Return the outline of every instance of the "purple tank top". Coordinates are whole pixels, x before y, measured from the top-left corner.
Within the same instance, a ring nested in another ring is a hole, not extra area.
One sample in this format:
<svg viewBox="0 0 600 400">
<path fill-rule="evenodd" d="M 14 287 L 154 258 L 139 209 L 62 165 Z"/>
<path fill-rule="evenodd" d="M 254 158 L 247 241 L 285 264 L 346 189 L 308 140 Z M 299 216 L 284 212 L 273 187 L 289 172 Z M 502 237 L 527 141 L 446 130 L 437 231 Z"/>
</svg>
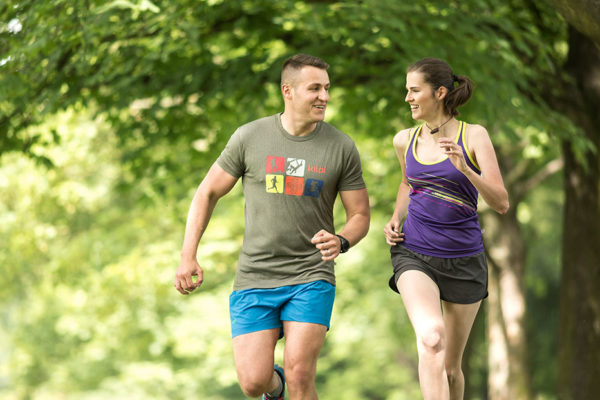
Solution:
<svg viewBox="0 0 600 400">
<path fill-rule="evenodd" d="M 409 249 L 422 254 L 446 258 L 463 257 L 477 254 L 483 251 L 482 235 L 477 213 L 478 192 L 465 175 L 458 171 L 447 157 L 437 162 L 427 163 L 419 161 L 415 146 L 422 128 L 422 124 L 411 132 L 405 155 L 406 165 L 406 173 L 410 187 L 408 211 L 402 230 L 405 234 L 404 244 Z M 480 175 L 480 169 L 475 163 L 465 146 L 464 132 L 466 127 L 464 122 L 460 121 L 456 138 L 456 142 L 461 146 L 468 166 Z"/>
</svg>

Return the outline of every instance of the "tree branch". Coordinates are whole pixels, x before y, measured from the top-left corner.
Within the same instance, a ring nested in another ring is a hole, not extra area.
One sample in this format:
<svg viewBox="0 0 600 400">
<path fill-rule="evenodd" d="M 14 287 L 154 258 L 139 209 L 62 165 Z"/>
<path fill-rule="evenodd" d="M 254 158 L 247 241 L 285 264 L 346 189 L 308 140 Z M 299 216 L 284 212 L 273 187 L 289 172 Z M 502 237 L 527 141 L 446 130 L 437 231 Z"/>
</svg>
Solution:
<svg viewBox="0 0 600 400">
<path fill-rule="evenodd" d="M 564 162 L 563 158 L 558 158 L 549 162 L 541 169 L 531 176 L 525 182 L 518 186 L 515 196 L 518 203 L 530 190 L 539 185 L 543 181 L 563 168 Z"/>
</svg>

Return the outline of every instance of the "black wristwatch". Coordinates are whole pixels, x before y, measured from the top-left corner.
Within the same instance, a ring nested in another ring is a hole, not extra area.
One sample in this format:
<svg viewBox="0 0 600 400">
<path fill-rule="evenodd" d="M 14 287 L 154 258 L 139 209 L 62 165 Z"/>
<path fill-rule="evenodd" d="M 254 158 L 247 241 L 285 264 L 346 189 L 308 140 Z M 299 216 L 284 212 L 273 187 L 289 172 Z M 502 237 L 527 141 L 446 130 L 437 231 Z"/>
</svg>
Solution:
<svg viewBox="0 0 600 400">
<path fill-rule="evenodd" d="M 340 239 L 341 247 L 340 253 L 344 253 L 348 251 L 350 247 L 350 244 L 347 239 L 340 235 L 335 235 Z"/>
</svg>

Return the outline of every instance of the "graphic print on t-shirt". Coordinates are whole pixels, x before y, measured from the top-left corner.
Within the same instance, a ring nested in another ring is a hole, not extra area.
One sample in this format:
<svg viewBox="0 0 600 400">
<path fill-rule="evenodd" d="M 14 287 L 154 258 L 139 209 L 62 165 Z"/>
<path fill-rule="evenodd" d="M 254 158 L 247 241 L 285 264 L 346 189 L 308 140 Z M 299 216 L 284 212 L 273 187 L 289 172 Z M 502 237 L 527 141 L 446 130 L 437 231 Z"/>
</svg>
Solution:
<svg viewBox="0 0 600 400">
<path fill-rule="evenodd" d="M 285 159 L 282 157 L 267 156 L 266 169 L 266 173 L 279 173 L 284 174 Z"/>
<path fill-rule="evenodd" d="M 323 180 L 305 178 L 306 166 L 306 160 L 297 158 L 287 158 L 276 156 L 266 156 L 265 180 L 267 193 L 283 194 L 295 196 L 308 196 L 318 198 L 323 188 L 324 182 Z M 325 168 L 318 168 L 309 166 L 308 170 L 314 173 L 325 173 Z"/>
<path fill-rule="evenodd" d="M 319 197 L 320 194 L 323 186 L 323 181 L 321 180 L 311 179 L 307 179 L 305 188 L 304 193 L 305 196 Z"/>
<path fill-rule="evenodd" d="M 285 185 L 285 193 L 289 195 L 301 196 L 303 192 L 304 178 L 302 178 L 291 176 L 286 176 Z"/>
<path fill-rule="evenodd" d="M 269 193 L 283 193 L 284 181 L 284 175 L 283 175 L 266 174 L 266 191 Z"/>
<path fill-rule="evenodd" d="M 288 158 L 287 163 L 286 174 L 292 176 L 304 176 L 305 164 L 305 160 L 301 159 L 292 158 Z"/>
</svg>

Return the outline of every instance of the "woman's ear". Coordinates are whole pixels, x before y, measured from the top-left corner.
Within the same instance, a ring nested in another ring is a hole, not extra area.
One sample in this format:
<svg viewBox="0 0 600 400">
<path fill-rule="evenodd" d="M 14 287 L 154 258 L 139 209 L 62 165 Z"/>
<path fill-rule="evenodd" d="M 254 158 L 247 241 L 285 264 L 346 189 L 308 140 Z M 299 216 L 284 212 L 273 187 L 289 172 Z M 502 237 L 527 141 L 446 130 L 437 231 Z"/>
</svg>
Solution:
<svg viewBox="0 0 600 400">
<path fill-rule="evenodd" d="M 435 92 L 435 97 L 436 97 L 438 101 L 440 101 L 444 99 L 448 92 L 448 90 L 446 87 L 442 86 L 440 86 Z"/>
</svg>

